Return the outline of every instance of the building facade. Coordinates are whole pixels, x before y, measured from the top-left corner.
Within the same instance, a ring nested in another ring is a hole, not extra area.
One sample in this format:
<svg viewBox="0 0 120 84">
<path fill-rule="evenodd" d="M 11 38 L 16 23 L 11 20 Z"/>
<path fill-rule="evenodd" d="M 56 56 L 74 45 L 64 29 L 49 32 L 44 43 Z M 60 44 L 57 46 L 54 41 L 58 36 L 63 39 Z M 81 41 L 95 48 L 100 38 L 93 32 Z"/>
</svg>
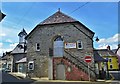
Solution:
<svg viewBox="0 0 120 84">
<path fill-rule="evenodd" d="M 27 50 L 28 72 L 29 77 L 48 77 L 49 79 L 68 80 L 89 80 L 89 78 L 91 78 L 90 80 L 95 80 L 96 78 L 94 67 L 93 47 L 93 40 L 94 32 L 93 32 L 84 25 L 78 21 L 65 14 L 60 11 L 59 11 L 54 14 L 46 19 L 35 27 L 27 36 L 26 38 L 27 42 Z M 93 62 L 89 63 L 90 68 L 88 73 L 88 65 L 84 60 L 85 56 L 89 56 L 88 55 L 92 57 L 92 61 Z"/>
<path fill-rule="evenodd" d="M 105 63 L 105 66 L 103 62 L 102 65 L 101 69 L 104 68 L 106 72 L 107 68 L 108 68 L 108 71 L 115 71 L 119 69 L 118 59 L 115 53 L 112 52 L 112 50 L 106 49 L 101 49 L 97 50 L 98 54 L 103 58 L 106 60 L 107 60 L 107 65 L 108 65 L 107 67 Z"/>
<path fill-rule="evenodd" d="M 13 70 L 13 58 L 11 54 L 11 50 L 10 52 L 3 53 L 3 56 L 1 58 L 1 64 L 2 70 L 8 72 L 12 72 Z"/>
<path fill-rule="evenodd" d="M 18 72 L 27 74 L 26 73 L 26 69 L 27 66 L 26 61 L 27 63 L 26 55 L 26 51 L 27 53 L 26 48 L 26 43 L 25 38 L 27 35 L 26 31 L 24 29 L 18 34 L 19 38 L 19 42 L 17 46 L 12 50 L 11 54 L 13 57 L 13 72 Z"/>
</svg>

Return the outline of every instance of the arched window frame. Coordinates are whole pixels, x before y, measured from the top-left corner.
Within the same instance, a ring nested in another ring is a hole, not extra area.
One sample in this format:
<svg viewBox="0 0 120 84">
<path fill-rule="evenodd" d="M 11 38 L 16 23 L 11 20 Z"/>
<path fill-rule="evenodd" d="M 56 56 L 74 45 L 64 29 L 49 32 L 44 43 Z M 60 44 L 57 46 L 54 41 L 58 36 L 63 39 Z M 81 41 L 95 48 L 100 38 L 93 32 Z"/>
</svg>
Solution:
<svg viewBox="0 0 120 84">
<path fill-rule="evenodd" d="M 62 41 L 63 43 L 63 48 L 64 50 L 64 41 L 62 36 L 56 36 L 53 41 L 55 42 L 59 41 L 57 42 Z M 56 57 L 63 57 L 63 55 L 56 55 L 54 51 L 54 48 L 53 50 L 53 55 Z M 59 46 L 59 48 L 60 48 L 60 47 Z M 62 47 L 61 46 L 61 48 L 62 48 Z M 65 51 L 63 51 L 63 52 L 64 52 Z"/>
</svg>

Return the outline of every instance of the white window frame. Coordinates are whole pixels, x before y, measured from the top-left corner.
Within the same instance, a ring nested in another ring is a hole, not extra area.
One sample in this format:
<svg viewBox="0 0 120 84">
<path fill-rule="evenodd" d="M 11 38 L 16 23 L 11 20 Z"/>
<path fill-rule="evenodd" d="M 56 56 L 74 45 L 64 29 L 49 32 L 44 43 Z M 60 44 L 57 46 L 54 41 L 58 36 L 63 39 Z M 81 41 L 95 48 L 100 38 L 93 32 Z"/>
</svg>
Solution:
<svg viewBox="0 0 120 84">
<path fill-rule="evenodd" d="M 77 42 L 77 49 L 84 49 L 83 48 L 83 44 L 81 40 L 78 40 Z M 79 45 L 78 44 L 81 43 L 81 48 L 79 48 Z"/>
<path fill-rule="evenodd" d="M 34 61 L 29 61 L 28 64 L 28 70 L 35 70 L 34 69 Z M 31 63 L 33 64 L 32 69 L 29 68 L 29 67 Z"/>
<path fill-rule="evenodd" d="M 41 43 L 36 43 L 36 51 L 40 51 L 40 44 Z M 39 46 L 37 45 L 39 44 Z M 37 48 L 39 47 L 39 49 Z"/>
</svg>

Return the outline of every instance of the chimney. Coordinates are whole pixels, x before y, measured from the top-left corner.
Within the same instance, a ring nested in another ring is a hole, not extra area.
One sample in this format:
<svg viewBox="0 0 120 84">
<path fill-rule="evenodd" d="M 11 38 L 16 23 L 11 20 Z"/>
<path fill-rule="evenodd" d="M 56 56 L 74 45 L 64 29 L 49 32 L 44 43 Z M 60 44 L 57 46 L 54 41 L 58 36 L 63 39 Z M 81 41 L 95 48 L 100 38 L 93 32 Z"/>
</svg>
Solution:
<svg viewBox="0 0 120 84">
<path fill-rule="evenodd" d="M 109 44 L 107 47 L 108 50 L 111 50 Z"/>
</svg>

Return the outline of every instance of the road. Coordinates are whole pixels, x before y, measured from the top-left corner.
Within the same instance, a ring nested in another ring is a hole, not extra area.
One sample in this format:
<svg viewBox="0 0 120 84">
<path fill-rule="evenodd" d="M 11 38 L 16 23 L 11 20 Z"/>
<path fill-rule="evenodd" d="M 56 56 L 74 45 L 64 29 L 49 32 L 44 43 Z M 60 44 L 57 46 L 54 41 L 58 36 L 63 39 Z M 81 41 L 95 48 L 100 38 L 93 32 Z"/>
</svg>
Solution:
<svg viewBox="0 0 120 84">
<path fill-rule="evenodd" d="M 34 84 L 120 84 L 120 82 L 116 82 L 118 81 L 114 82 L 41 82 L 31 83 Z"/>
<path fill-rule="evenodd" d="M 20 84 L 25 83 L 26 84 L 30 84 L 34 82 L 34 80 L 28 79 L 19 79 L 5 72 L 3 72 L 1 73 L 0 71 L 0 76 L 2 73 L 2 84 Z"/>
<path fill-rule="evenodd" d="M 72 81 L 64 82 L 58 82 L 52 81 L 54 82 L 48 81 L 49 82 L 43 81 L 37 81 L 30 79 L 19 79 L 7 73 L 3 72 L 4 73 L 0 73 L 1 76 L 2 74 L 2 84 L 120 84 L 120 80 L 118 83 L 118 81 L 106 82 L 83 82 L 85 81 L 79 82 L 70 82 Z M 0 76 L 0 78 L 1 78 L 1 77 Z"/>
</svg>

